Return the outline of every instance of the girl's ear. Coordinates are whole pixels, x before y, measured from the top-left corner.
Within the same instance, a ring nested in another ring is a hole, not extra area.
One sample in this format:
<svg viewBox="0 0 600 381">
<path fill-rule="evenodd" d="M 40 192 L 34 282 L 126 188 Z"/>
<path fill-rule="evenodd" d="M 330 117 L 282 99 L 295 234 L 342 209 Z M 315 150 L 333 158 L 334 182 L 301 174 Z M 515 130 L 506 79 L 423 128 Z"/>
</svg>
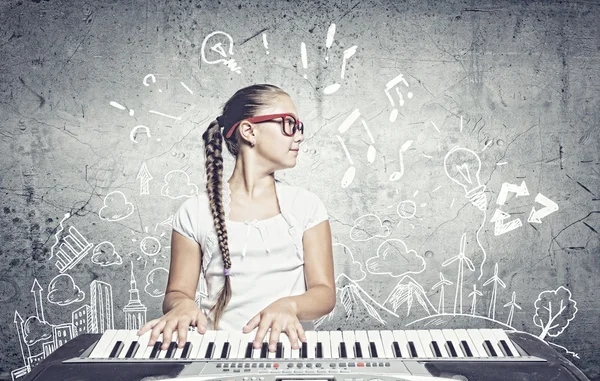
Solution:
<svg viewBox="0 0 600 381">
<path fill-rule="evenodd" d="M 241 139 L 245 141 L 246 143 L 251 144 L 256 141 L 256 137 L 255 132 L 256 132 L 255 125 L 249 122 L 244 120 L 245 121 L 242 121 L 238 127 L 240 135 L 241 135 Z"/>
</svg>

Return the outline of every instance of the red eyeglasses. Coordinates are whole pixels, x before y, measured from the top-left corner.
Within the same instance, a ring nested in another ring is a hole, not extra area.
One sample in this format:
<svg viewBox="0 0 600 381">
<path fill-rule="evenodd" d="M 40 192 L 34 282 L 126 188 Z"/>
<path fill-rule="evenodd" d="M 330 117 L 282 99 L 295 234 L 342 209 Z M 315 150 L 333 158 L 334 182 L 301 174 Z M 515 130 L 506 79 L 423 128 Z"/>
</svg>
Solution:
<svg viewBox="0 0 600 381">
<path fill-rule="evenodd" d="M 235 123 L 226 134 L 224 138 L 230 138 L 233 133 L 239 124 L 244 120 L 253 123 L 258 123 L 271 121 L 276 119 L 281 118 L 282 131 L 285 136 L 294 136 L 298 129 L 303 135 L 304 131 L 304 125 L 301 121 L 297 119 L 291 114 L 284 113 L 282 114 L 273 114 L 258 116 L 253 117 L 245 119 Z"/>
</svg>

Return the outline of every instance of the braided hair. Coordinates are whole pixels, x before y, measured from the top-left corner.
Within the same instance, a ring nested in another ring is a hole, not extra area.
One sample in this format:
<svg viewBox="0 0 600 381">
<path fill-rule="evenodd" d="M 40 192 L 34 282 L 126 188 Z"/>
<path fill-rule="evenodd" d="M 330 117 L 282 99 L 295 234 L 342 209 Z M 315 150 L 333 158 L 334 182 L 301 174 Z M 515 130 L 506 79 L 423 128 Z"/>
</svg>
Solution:
<svg viewBox="0 0 600 381">
<path fill-rule="evenodd" d="M 211 122 L 202 136 L 204 142 L 206 159 L 205 163 L 207 179 L 206 187 L 214 224 L 218 239 L 218 244 L 223 259 L 225 282 L 224 286 L 218 295 L 215 305 L 209 310 L 213 314 L 214 329 L 218 329 L 219 321 L 232 296 L 231 284 L 229 274 L 231 266 L 231 261 L 228 244 L 228 239 L 222 194 L 223 167 L 222 144 L 224 137 L 221 127 L 226 131 L 234 124 L 239 121 L 256 115 L 262 109 L 275 103 L 280 96 L 288 94 L 279 87 L 268 84 L 256 84 L 238 90 L 225 104 L 221 115 Z M 225 143 L 228 150 L 235 158 L 239 154 L 240 140 L 239 131 L 234 131 L 230 138 L 226 138 Z"/>
</svg>

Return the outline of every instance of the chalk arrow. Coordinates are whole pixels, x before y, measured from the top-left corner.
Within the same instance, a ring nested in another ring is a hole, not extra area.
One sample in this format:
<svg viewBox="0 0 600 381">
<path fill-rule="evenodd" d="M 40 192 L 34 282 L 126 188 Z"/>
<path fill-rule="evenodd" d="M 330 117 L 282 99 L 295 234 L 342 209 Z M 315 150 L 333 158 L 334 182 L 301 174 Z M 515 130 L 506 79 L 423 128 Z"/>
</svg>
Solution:
<svg viewBox="0 0 600 381">
<path fill-rule="evenodd" d="M 532 207 L 532 209 L 527 222 L 534 223 L 542 223 L 541 219 L 553 213 L 559 209 L 558 204 L 548 198 L 540 193 L 538 193 L 534 201 L 541 204 L 545 207 L 536 211 L 535 207 Z"/>
<path fill-rule="evenodd" d="M 530 195 L 524 180 L 520 186 L 515 184 L 507 183 L 503 183 L 499 194 L 497 200 L 497 205 L 504 205 L 507 199 L 509 192 L 515 193 L 517 197 L 521 196 L 525 196 Z"/>
<path fill-rule="evenodd" d="M 516 229 L 522 226 L 521 219 L 517 218 L 506 223 L 503 221 L 510 218 L 510 214 L 504 212 L 497 208 L 490 221 L 491 222 L 495 223 L 494 231 L 494 235 L 496 236 L 504 234 L 508 232 Z"/>
</svg>

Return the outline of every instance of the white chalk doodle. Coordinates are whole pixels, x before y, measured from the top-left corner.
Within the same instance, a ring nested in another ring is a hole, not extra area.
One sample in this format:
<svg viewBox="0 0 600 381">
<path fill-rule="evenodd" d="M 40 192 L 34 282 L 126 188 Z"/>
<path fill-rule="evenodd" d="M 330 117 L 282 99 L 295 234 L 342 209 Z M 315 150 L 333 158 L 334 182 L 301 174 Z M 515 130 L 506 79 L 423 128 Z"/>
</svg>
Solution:
<svg viewBox="0 0 600 381">
<path fill-rule="evenodd" d="M 436 124 L 432 121 L 431 122 L 431 123 L 438 133 L 440 133 L 440 131 Z"/>
<path fill-rule="evenodd" d="M 149 113 L 165 117 L 175 120 L 182 120 L 182 118 L 177 116 L 170 115 L 165 113 L 153 110 L 149 110 Z M 157 139 L 157 141 L 160 141 L 160 139 Z"/>
<path fill-rule="evenodd" d="M 146 165 L 146 163 L 143 163 L 137 175 L 136 179 L 140 179 L 140 195 L 147 195 L 150 193 L 149 190 L 149 183 L 153 178 L 148 169 Z"/>
<path fill-rule="evenodd" d="M 338 140 L 342 146 L 348 161 L 350 163 L 350 167 L 346 171 L 343 176 L 341 182 L 341 188 L 347 188 L 351 184 L 355 176 L 356 172 L 353 161 L 347 148 L 342 139 L 339 135 L 335 135 Z"/>
<path fill-rule="evenodd" d="M 267 50 L 267 55 L 269 55 L 269 43 L 267 41 L 267 35 L 268 34 L 264 33 L 262 35 L 263 47 L 264 45 L 266 52 Z"/>
<path fill-rule="evenodd" d="M 189 93 L 189 94 L 193 95 L 193 92 L 185 83 L 180 81 L 180 83 L 184 89 L 186 89 Z"/>
<path fill-rule="evenodd" d="M 56 305 L 63 306 L 83 301 L 85 298 L 85 294 L 75 283 L 75 282 L 71 276 L 67 274 L 59 274 L 50 281 L 48 288 L 47 300 L 51 303 Z"/>
<path fill-rule="evenodd" d="M 495 321 L 496 305 L 497 295 L 498 289 L 498 285 L 503 286 L 501 287 L 506 288 L 505 284 L 498 276 L 498 263 L 496 263 L 494 269 L 494 275 L 483 284 L 484 287 L 490 284 L 493 284 L 492 296 L 489 307 L 488 312 L 488 317 Z"/>
<path fill-rule="evenodd" d="M 147 80 L 151 80 L 153 85 L 154 84 L 156 83 L 156 76 L 153 74 L 147 74 L 143 79 L 143 81 L 142 82 L 145 87 L 149 87 L 150 85 Z M 162 92 L 162 88 L 157 91 Z"/>
<path fill-rule="evenodd" d="M 130 132 L 130 140 L 135 144 L 139 143 L 138 142 L 137 140 L 138 130 L 141 130 L 145 131 L 147 137 L 151 139 L 151 134 L 149 128 L 146 126 L 142 125 L 138 125 L 133 128 Z"/>
<path fill-rule="evenodd" d="M 519 185 L 515 184 L 507 183 L 506 182 L 502 184 L 501 189 L 497 198 L 496 203 L 499 205 L 504 205 L 510 193 L 514 193 L 516 197 L 528 196 L 529 194 L 525 181 L 521 181 L 523 182 Z"/>
<path fill-rule="evenodd" d="M 90 308 L 89 321 L 90 333 L 103 333 L 106 329 L 115 329 L 114 320 L 114 312 L 112 288 L 110 284 L 96 279 L 90 283 Z"/>
<path fill-rule="evenodd" d="M 399 159 L 400 171 L 393 172 L 390 176 L 389 179 L 391 181 L 396 181 L 400 179 L 401 179 L 404 174 L 405 171 L 403 154 L 409 149 L 413 142 L 412 140 L 408 140 L 400 147 L 399 152 Z"/>
<path fill-rule="evenodd" d="M 236 61 L 230 56 L 233 56 L 233 38 L 228 33 L 220 31 L 215 31 L 206 36 L 203 41 L 201 47 L 201 57 L 204 62 L 212 65 L 221 63 L 238 74 L 241 74 L 241 67 L 239 67 Z M 207 51 L 207 45 L 209 45 L 209 51 Z"/>
<path fill-rule="evenodd" d="M 490 223 L 494 223 L 494 235 L 497 236 L 505 234 L 522 226 L 522 221 L 518 218 L 516 218 L 507 222 L 503 222 L 511 217 L 511 215 L 499 209 L 496 209 L 491 219 L 490 218 Z"/>
<path fill-rule="evenodd" d="M 354 109 L 342 122 L 338 128 L 338 132 L 341 134 L 345 133 L 358 119 L 361 115 L 359 109 Z"/>
<path fill-rule="evenodd" d="M 375 141 L 367 124 L 365 120 L 361 118 L 361 122 L 369 138 L 371 143 L 369 145 L 367 152 L 367 159 L 369 163 L 373 163 L 375 159 L 376 154 L 376 150 L 374 146 Z"/>
<path fill-rule="evenodd" d="M 161 249 L 161 245 L 160 241 L 156 238 L 151 236 L 145 236 L 140 242 L 140 249 L 144 255 L 149 256 L 154 256 L 160 253 Z"/>
<path fill-rule="evenodd" d="M 371 214 L 365 214 L 356 219 L 350 232 L 350 238 L 354 241 L 367 241 L 376 237 L 381 238 L 388 237 L 391 233 L 391 229 L 387 226 L 382 224 L 381 219 L 377 215 Z"/>
<path fill-rule="evenodd" d="M 26 364 L 26 358 L 24 346 L 23 347 L 24 340 L 23 325 L 24 321 L 20 315 L 17 310 L 15 310 L 14 321 L 14 323 L 16 326 L 18 334 L 20 347 L 23 363 Z M 26 348 L 29 350 L 29 347 Z M 30 356 L 30 351 L 29 354 Z"/>
<path fill-rule="evenodd" d="M 505 304 L 504 305 L 505 308 L 508 307 L 510 308 L 509 315 L 507 321 L 507 325 L 512 326 L 512 322 L 514 315 L 515 308 L 518 308 L 519 310 L 523 309 L 516 303 L 516 293 L 514 290 L 512 293 L 511 301 Z"/>
<path fill-rule="evenodd" d="M 542 329 L 539 338 L 543 340 L 546 336 L 557 337 L 564 331 L 575 317 L 578 310 L 576 301 L 572 299 L 571 291 L 563 286 L 559 286 L 556 290 L 548 290 L 540 293 L 534 304 L 535 308 L 535 314 L 533 318 L 534 324 Z"/>
<path fill-rule="evenodd" d="M 343 59 L 341 71 L 340 76 L 341 79 L 344 79 L 345 75 L 346 68 L 347 62 L 356 52 L 357 50 L 357 46 L 355 45 L 343 51 Z"/>
<path fill-rule="evenodd" d="M 400 107 L 404 106 L 405 102 L 404 97 L 401 91 L 396 86 L 402 82 L 408 89 L 409 85 L 403 75 L 404 74 L 400 74 L 387 82 L 384 91 L 393 108 L 390 114 L 389 121 L 394 122 L 397 118 L 399 111 L 396 107 L 393 97 L 390 94 L 390 90 L 394 87 L 399 99 L 398 103 Z M 407 98 L 410 99 L 413 97 L 413 93 L 409 91 L 407 94 Z"/>
<path fill-rule="evenodd" d="M 334 268 L 336 276 L 336 282 L 343 275 L 355 282 L 359 282 L 365 279 L 367 274 L 363 269 L 363 264 L 359 261 L 355 260 L 353 253 L 348 246 L 340 243 L 333 243 L 332 248 L 333 248 Z"/>
<path fill-rule="evenodd" d="M 328 62 L 329 58 L 329 50 L 331 47 L 333 43 L 336 29 L 336 25 L 335 23 L 331 23 L 328 29 L 326 37 L 326 41 L 325 48 L 326 46 L 325 57 L 325 61 Z"/>
<path fill-rule="evenodd" d="M 190 181 L 189 175 L 185 172 L 181 170 L 172 170 L 165 175 L 164 180 L 164 184 L 161 190 L 161 195 L 174 199 L 186 197 L 192 197 L 198 193 L 198 187 Z"/>
<path fill-rule="evenodd" d="M 425 312 L 429 315 L 436 314 L 437 311 L 429 299 L 423 287 L 411 277 L 405 274 L 398 282 L 386 299 L 384 305 L 390 304 L 392 306 L 391 310 L 395 312 L 402 306 L 406 305 L 406 316 L 409 316 L 413 307 L 415 299 Z"/>
<path fill-rule="evenodd" d="M 112 191 L 105 196 L 103 204 L 101 208 L 98 213 L 100 219 L 110 221 L 112 222 L 122 220 L 126 218 L 132 214 L 134 210 L 134 207 L 132 203 L 128 202 L 126 196 L 120 191 Z"/>
<path fill-rule="evenodd" d="M 528 218 L 528 222 L 533 223 L 542 223 L 541 219 L 546 217 L 551 214 L 559 210 L 558 204 L 553 201 L 540 193 L 538 193 L 535 198 L 535 202 L 543 205 L 544 207 L 541 209 L 537 210 L 533 206 Z"/>
<path fill-rule="evenodd" d="M 162 221 L 156 224 L 154 230 L 156 231 L 159 225 L 161 226 L 165 226 L 172 227 L 173 217 L 173 215 L 170 215 L 169 217 Z"/>
<path fill-rule="evenodd" d="M 103 266 L 101 267 L 110 266 L 120 265 L 123 263 L 122 258 L 116 250 L 114 246 L 111 242 L 107 241 L 103 241 L 95 246 L 91 258 L 91 262 L 98 265 Z"/>
<path fill-rule="evenodd" d="M 399 239 L 388 239 L 378 247 L 376 256 L 369 258 L 365 263 L 368 272 L 372 274 L 386 274 L 395 277 L 402 277 L 408 274 L 418 274 L 424 271 L 426 267 L 424 258 L 414 250 L 409 250 L 404 242 Z"/>
<path fill-rule="evenodd" d="M 440 314 L 444 314 L 444 306 L 445 286 L 448 286 L 453 284 L 452 282 L 444 278 L 443 273 L 440 272 L 439 275 L 440 281 L 433 285 L 432 290 L 438 289 L 439 287 L 440 291 L 440 296 L 439 300 L 438 311 Z"/>
<path fill-rule="evenodd" d="M 131 274 L 129 294 L 130 294 L 129 301 L 127 305 L 123 309 L 125 316 L 125 329 L 130 330 L 138 330 L 146 321 L 146 315 L 147 307 L 140 301 L 139 292 L 133 270 L 133 262 L 131 262 Z"/>
<path fill-rule="evenodd" d="M 133 109 L 129 109 L 122 105 L 114 101 L 110 101 L 109 104 L 114 107 L 121 110 L 128 110 L 130 116 L 134 116 L 134 111 Z"/>
<path fill-rule="evenodd" d="M 36 315 L 41 321 L 45 321 L 44 310 L 42 300 L 41 291 L 43 290 L 41 286 L 37 280 L 35 277 L 32 285 L 31 292 L 34 296 L 35 305 L 36 309 Z"/>
<path fill-rule="evenodd" d="M 483 293 L 476 288 L 476 284 L 473 284 L 473 290 L 469 293 L 468 297 L 472 299 L 471 308 L 471 316 L 475 316 L 476 311 L 477 297 L 483 295 Z"/>
<path fill-rule="evenodd" d="M 89 243 L 86 238 L 82 236 L 80 232 L 75 227 L 71 226 L 68 229 L 68 233 L 60 240 L 57 236 L 62 233 L 64 229 L 63 222 L 70 217 L 70 213 L 66 213 L 60 223 L 60 227 L 55 236 L 55 242 L 51 248 L 51 254 L 50 258 L 57 258 L 55 265 L 61 273 L 62 273 L 72 268 L 87 255 L 93 244 Z"/>
<path fill-rule="evenodd" d="M 410 219 L 416 216 L 416 204 L 414 201 L 410 200 L 404 200 L 400 202 L 399 202 L 396 208 L 396 211 L 399 217 L 403 219 Z"/>
<path fill-rule="evenodd" d="M 308 61 L 307 57 L 307 53 L 306 46 L 305 42 L 301 42 L 301 60 L 303 68 L 304 69 L 306 70 L 307 68 Z M 307 75 L 306 72 L 303 76 L 303 78 L 307 79 Z"/>
<path fill-rule="evenodd" d="M 144 290 L 149 296 L 154 297 L 159 297 L 164 296 L 166 288 L 168 277 L 168 269 L 160 267 L 152 270 L 147 274 L 146 279 L 146 285 Z"/>
<path fill-rule="evenodd" d="M 454 308 L 453 313 L 457 315 L 457 308 L 459 314 L 463 314 L 463 294 L 462 292 L 463 288 L 464 268 L 465 264 L 470 271 L 476 271 L 472 262 L 469 258 L 465 256 L 466 238 L 466 233 L 463 233 L 460 243 L 460 247 L 458 255 L 450 258 L 442 263 L 442 266 L 445 267 L 457 261 L 458 261 L 458 272 L 456 284 L 456 291 L 454 303 Z"/>
</svg>

